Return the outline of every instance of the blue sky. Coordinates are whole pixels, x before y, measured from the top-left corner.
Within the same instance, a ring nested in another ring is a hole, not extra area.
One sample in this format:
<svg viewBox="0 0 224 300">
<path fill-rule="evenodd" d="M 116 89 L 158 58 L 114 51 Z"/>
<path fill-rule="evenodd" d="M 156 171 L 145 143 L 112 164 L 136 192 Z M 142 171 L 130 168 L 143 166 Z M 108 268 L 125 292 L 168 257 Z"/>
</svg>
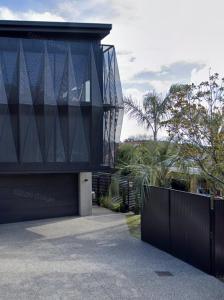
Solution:
<svg viewBox="0 0 224 300">
<path fill-rule="evenodd" d="M 224 78 L 224 20 L 223 16 L 224 6 L 223 0 L 215 0 L 211 1 L 205 0 L 143 0 L 139 1 L 133 0 L 66 0 L 62 1 L 54 0 L 37 1 L 31 0 L 19 1 L 7 0 L 0 0 L 0 19 L 38 20 L 53 21 L 88 22 L 104 22 L 113 24 L 113 31 L 103 42 L 114 44 L 117 50 L 118 60 L 124 95 L 131 95 L 141 103 L 142 97 L 148 90 L 155 89 L 160 93 L 165 94 L 172 83 L 183 82 L 198 82 L 207 78 L 211 67 L 211 72 L 219 72 Z M 125 116 L 122 134 L 122 139 L 132 135 L 145 133 L 150 134 L 130 120 Z"/>
<path fill-rule="evenodd" d="M 41 1 L 29 0 L 22 1 L 10 0 L 2 0 L 1 2 L 0 0 L 1 6 L 7 7 L 12 10 L 23 11 L 28 9 L 32 9 L 37 11 L 41 11 L 47 9 L 45 8 L 50 8 L 55 1 L 51 1 L 51 0 L 46 1 L 40 0 Z"/>
</svg>

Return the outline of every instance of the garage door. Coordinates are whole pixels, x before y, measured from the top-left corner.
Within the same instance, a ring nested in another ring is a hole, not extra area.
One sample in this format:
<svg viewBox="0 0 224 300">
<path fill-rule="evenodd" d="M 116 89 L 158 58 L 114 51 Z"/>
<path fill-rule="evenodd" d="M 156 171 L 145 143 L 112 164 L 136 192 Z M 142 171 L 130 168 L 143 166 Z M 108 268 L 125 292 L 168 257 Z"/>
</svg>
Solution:
<svg viewBox="0 0 224 300">
<path fill-rule="evenodd" d="M 78 215 L 78 175 L 70 174 L 46 174 L 48 175 L 39 174 L 37 175 L 18 175 L 0 176 L 0 223 L 5 223 L 22 221 L 46 218 L 67 216 Z"/>
</svg>

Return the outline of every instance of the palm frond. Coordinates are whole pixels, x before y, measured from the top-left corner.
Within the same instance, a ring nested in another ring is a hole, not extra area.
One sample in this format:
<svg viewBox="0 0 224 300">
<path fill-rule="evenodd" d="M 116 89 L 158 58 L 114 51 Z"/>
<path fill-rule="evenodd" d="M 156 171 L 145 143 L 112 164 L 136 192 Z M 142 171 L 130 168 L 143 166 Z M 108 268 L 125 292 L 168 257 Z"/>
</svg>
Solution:
<svg viewBox="0 0 224 300">
<path fill-rule="evenodd" d="M 140 125 L 144 125 L 144 123 L 147 127 L 147 128 L 151 127 L 152 128 L 151 120 L 150 120 L 148 115 L 147 114 L 140 105 L 133 100 L 132 97 L 125 97 L 124 99 L 124 103 L 125 111 L 129 116 L 137 121 Z"/>
</svg>

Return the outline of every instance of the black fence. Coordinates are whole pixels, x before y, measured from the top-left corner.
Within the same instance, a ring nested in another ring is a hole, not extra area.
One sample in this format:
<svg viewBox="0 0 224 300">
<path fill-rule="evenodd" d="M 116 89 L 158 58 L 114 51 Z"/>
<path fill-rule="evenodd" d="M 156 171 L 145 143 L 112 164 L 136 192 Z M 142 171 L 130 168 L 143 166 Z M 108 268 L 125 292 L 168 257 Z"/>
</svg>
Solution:
<svg viewBox="0 0 224 300">
<path fill-rule="evenodd" d="M 110 173 L 103 173 L 99 172 L 97 173 L 93 173 L 92 178 L 92 190 L 95 192 L 96 202 L 99 201 L 100 197 L 106 196 L 108 192 L 110 184 L 111 184 L 111 180 L 112 174 Z"/>
<path fill-rule="evenodd" d="M 210 197 L 206 196 L 157 187 L 145 187 L 145 196 L 142 208 L 142 221 L 141 226 L 142 240 L 147 242 L 181 259 L 210 274 L 218 276 L 224 276 L 224 200 L 216 199 L 212 202 Z"/>
<path fill-rule="evenodd" d="M 214 221 L 213 226 L 214 226 L 213 230 L 214 234 L 213 243 L 214 241 L 213 248 L 214 269 L 213 272 L 218 276 L 224 276 L 224 201 L 222 200 L 216 200 L 214 203 Z"/>
<path fill-rule="evenodd" d="M 125 176 L 118 174 L 105 173 L 101 172 L 96 172 L 98 173 L 93 173 L 92 180 L 92 189 L 95 193 L 96 200 L 95 202 L 99 204 L 100 197 L 104 197 L 111 193 L 111 198 L 112 202 L 117 203 L 122 203 L 126 211 L 138 211 L 140 203 L 140 196 L 137 190 L 134 180 L 129 176 Z M 113 188 L 114 185 L 117 188 Z"/>
</svg>

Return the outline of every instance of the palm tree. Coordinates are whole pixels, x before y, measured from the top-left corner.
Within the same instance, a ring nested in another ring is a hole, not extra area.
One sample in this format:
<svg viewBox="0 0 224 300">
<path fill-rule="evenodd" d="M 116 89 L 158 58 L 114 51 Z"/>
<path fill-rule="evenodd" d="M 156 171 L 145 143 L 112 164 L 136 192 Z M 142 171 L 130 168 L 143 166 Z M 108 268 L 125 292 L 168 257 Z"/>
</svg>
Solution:
<svg viewBox="0 0 224 300">
<path fill-rule="evenodd" d="M 166 119 L 166 111 L 169 99 L 167 96 L 164 100 L 161 96 L 154 92 L 148 92 L 143 99 L 143 105 L 139 105 L 136 101 L 133 100 L 131 96 L 125 97 L 124 101 L 126 113 L 132 118 L 136 120 L 140 125 L 146 126 L 147 129 L 151 129 L 153 133 L 153 137 L 154 141 L 157 141 L 158 133 L 161 128 L 165 126 L 164 119 Z"/>
<path fill-rule="evenodd" d="M 171 179 L 171 173 L 172 167 L 176 166 L 178 162 L 178 147 L 169 140 L 167 141 L 151 141 L 137 146 L 129 145 L 130 149 L 132 146 L 132 151 L 126 147 L 128 145 L 122 145 L 119 154 L 119 166 L 120 170 L 123 174 L 130 173 L 135 180 L 139 190 L 141 190 L 144 185 L 152 185 L 164 187 L 169 187 Z M 128 151 L 132 155 L 124 155 Z"/>
</svg>

